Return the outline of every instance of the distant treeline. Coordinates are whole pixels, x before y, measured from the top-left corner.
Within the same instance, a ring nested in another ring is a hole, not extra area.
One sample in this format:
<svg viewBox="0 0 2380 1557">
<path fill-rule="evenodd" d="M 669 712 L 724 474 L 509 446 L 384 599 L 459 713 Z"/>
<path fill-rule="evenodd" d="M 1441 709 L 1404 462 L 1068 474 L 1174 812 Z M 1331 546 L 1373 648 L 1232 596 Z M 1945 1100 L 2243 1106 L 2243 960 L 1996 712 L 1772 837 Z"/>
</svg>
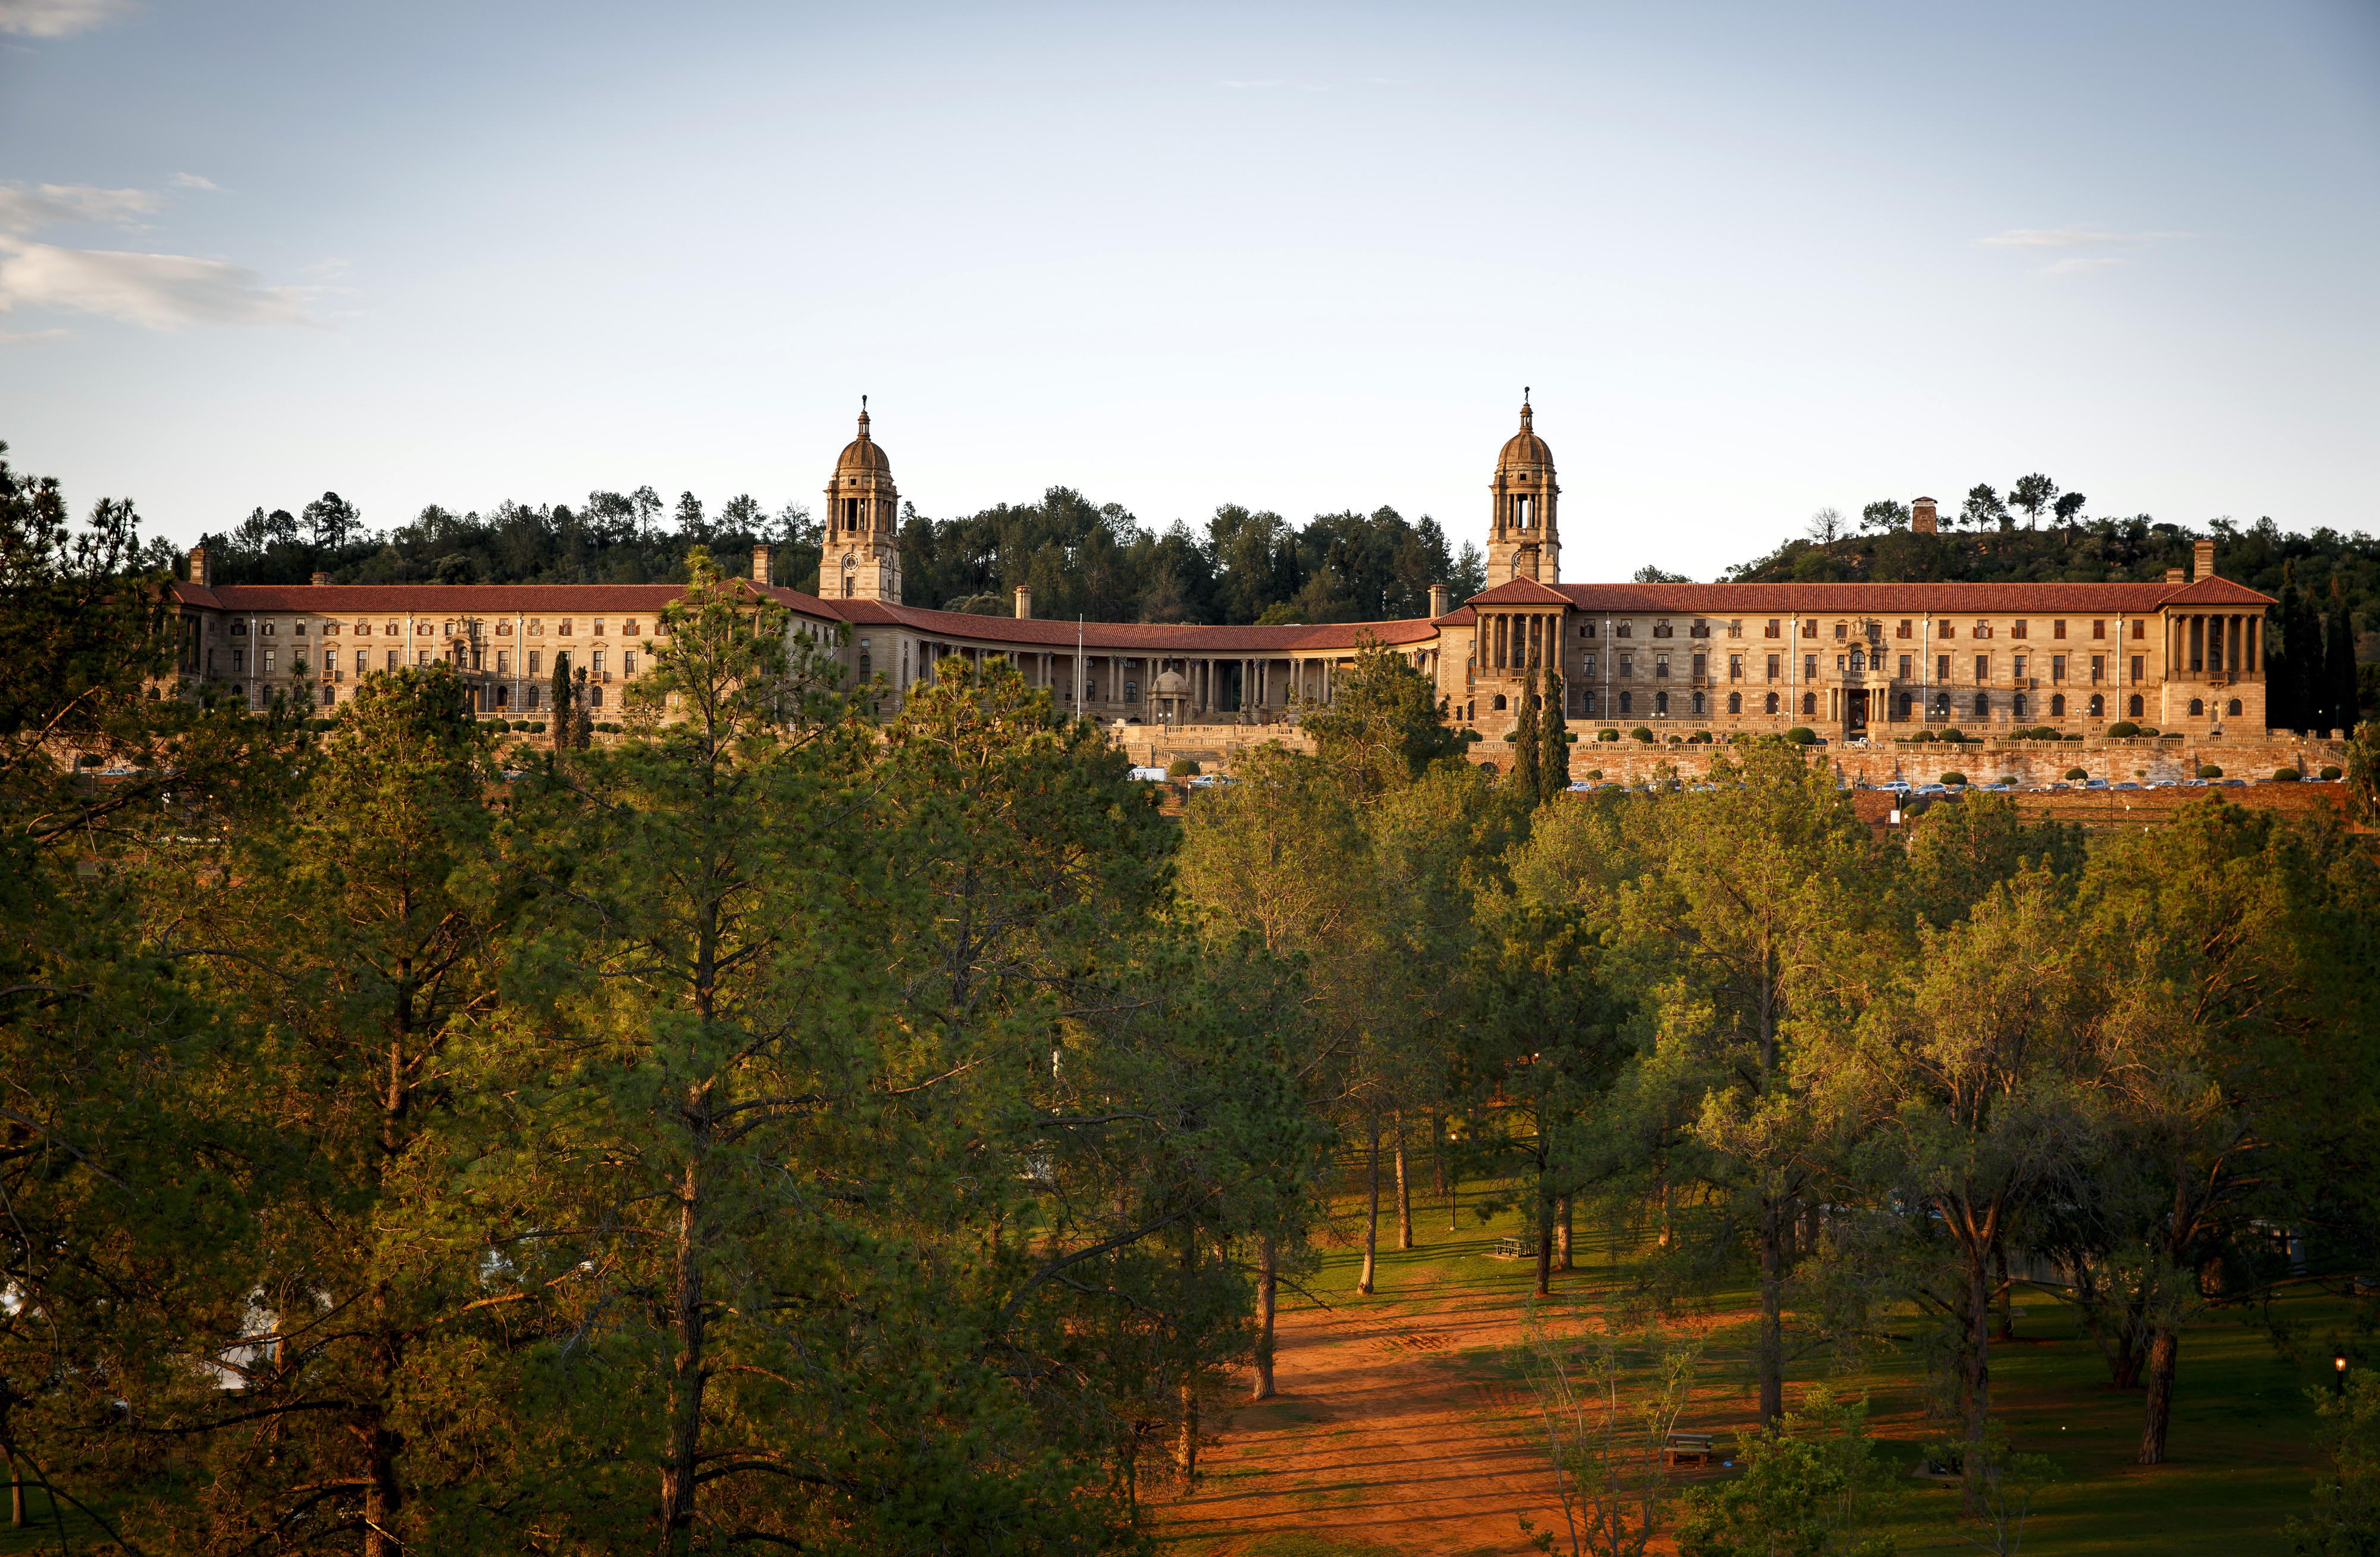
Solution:
<svg viewBox="0 0 2380 1557">
<path fill-rule="evenodd" d="M 1160 533 L 1116 504 L 1097 505 L 1071 488 L 1052 487 L 1035 505 L 1002 505 L 962 518 L 932 519 L 906 506 L 901 530 L 906 603 L 1006 614 L 1017 585 L 1031 585 L 1038 614 L 1108 620 L 1227 624 L 1368 620 L 1424 614 L 1431 585 L 1446 583 L 1458 600 L 1485 588 L 1484 562 L 1475 545 L 1453 550 L 1432 517 L 1409 521 L 1391 507 L 1318 516 L 1301 528 L 1276 513 L 1223 505 L 1199 532 L 1179 520 Z M 823 531 L 806 507 L 790 504 L 773 514 L 743 493 L 710 510 L 690 492 L 668 505 L 650 486 L 631 493 L 592 492 L 583 505 L 501 504 L 483 515 L 427 506 L 410 522 L 375 532 L 353 505 L 329 492 L 297 513 L 258 508 L 231 530 L 202 536 L 215 580 L 226 583 L 298 583 L 322 571 L 339 583 L 628 583 L 685 581 L 688 550 L 703 545 L 730 574 L 747 574 L 754 546 L 770 544 L 773 583 L 816 591 Z"/>
</svg>

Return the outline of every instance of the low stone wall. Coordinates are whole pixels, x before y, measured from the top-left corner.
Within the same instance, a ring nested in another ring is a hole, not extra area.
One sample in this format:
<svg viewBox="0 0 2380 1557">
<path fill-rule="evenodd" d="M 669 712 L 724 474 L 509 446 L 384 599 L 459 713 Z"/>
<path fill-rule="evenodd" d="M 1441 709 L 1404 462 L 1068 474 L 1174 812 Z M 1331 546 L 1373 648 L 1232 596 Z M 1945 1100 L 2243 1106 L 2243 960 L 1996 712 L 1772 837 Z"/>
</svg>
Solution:
<svg viewBox="0 0 2380 1557">
<path fill-rule="evenodd" d="M 2194 777 L 2202 766 L 2220 767 L 2225 777 L 2267 779 L 2284 766 L 2306 774 L 2346 763 L 2344 743 L 2300 738 L 2275 731 L 2266 739 L 2210 741 L 2174 739 L 2038 741 L 1993 738 L 1960 743 L 1824 745 L 1812 749 L 1848 783 L 1874 785 L 1898 779 L 1915 784 L 1937 782 L 1944 772 L 1961 772 L 1978 785 L 2008 777 L 2025 786 L 2061 782 L 2074 767 L 2111 783 L 2172 781 Z M 1681 776 L 1706 773 L 1717 746 L 1646 744 L 1624 736 L 1617 742 L 1583 739 L 1572 748 L 1571 765 L 1574 778 L 1599 769 L 1606 779 L 1624 783 L 1648 776 L 1662 763 L 1673 764 Z M 1508 766 L 1511 747 L 1485 740 L 1473 747 L 1473 760 Z"/>
</svg>

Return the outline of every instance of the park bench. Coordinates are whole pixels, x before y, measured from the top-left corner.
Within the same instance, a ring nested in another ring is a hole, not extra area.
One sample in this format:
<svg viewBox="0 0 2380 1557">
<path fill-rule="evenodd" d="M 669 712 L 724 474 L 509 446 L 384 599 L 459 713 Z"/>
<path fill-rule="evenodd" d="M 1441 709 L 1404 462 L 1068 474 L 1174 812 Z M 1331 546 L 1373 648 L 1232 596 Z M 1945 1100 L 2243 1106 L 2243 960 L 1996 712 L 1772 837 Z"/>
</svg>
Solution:
<svg viewBox="0 0 2380 1557">
<path fill-rule="evenodd" d="M 1706 1466 L 1714 1454 L 1714 1435 L 1708 1432 L 1674 1431 L 1668 1433 L 1664 1449 L 1665 1462 L 1672 1466 L 1683 1463 L 1689 1459 L 1699 1465 Z"/>
<path fill-rule="evenodd" d="M 1508 1259 L 1519 1259 L 1528 1257 L 1523 1239 L 1517 1235 L 1503 1235 L 1499 1238 L 1495 1247 L 1490 1252 L 1490 1258 Z"/>
</svg>

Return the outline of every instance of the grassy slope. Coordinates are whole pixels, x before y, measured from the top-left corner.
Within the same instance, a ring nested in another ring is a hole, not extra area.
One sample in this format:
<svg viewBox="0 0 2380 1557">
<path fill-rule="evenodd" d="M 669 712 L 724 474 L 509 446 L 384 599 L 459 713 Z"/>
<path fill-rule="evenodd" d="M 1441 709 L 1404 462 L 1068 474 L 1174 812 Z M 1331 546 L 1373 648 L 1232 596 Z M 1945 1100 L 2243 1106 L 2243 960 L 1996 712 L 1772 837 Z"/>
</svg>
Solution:
<svg viewBox="0 0 2380 1557">
<path fill-rule="evenodd" d="M 2043 1295 L 2020 1299 L 2019 1343 L 1994 1349 L 1995 1409 L 2018 1450 L 2048 1454 L 2061 1466 L 2061 1479 L 2040 1498 L 2022 1550 L 2046 1557 L 2110 1553 L 2226 1557 L 2287 1552 L 2282 1522 L 2303 1506 L 2318 1467 L 2305 1389 L 2318 1381 L 2282 1361 L 2261 1332 L 2223 1314 L 2191 1327 L 2184 1342 L 2168 1463 L 2153 1468 L 2134 1465 L 2143 1393 L 2107 1388 L 2104 1366 L 2069 1306 Z M 1441 1202 L 1415 1200 L 1416 1251 L 1395 1253 L 1386 1217 L 1377 1296 L 1354 1294 L 1360 1247 L 1329 1249 L 1310 1286 L 1343 1312 L 1416 1318 L 1488 1300 L 1521 1313 L 1532 1281 L 1529 1267 L 1485 1257 L 1497 1235 L 1518 1230 L 1510 1212 L 1483 1224 L 1466 1209 L 1452 1235 Z M 1712 1293 L 1696 1304 L 1713 1329 L 1688 1423 L 1743 1423 L 1751 1417 L 1747 1286 Z M 1789 1387 L 1820 1381 L 1869 1398 L 1877 1433 L 1898 1465 L 1913 1466 L 1924 1431 L 1916 1359 L 1903 1353 L 1833 1379 L 1815 1357 L 1789 1376 Z M 1893 1528 L 1903 1552 L 1974 1551 L 1956 1522 L 1957 1492 L 1914 1482 Z M 1593 1305 L 1584 1294 L 1637 1268 L 1633 1257 L 1615 1263 L 1609 1237 L 1580 1226 L 1582 1271 L 1558 1281 L 1552 1322 Z M 1249 1557 L 1359 1557 L 1371 1549 L 1286 1532 L 1232 1547 Z M 1514 1376 L 1501 1355 L 1483 1349 L 1440 1361 L 1479 1381 L 1508 1381 Z M 1212 1541 L 1171 1541 L 1172 1557 L 1195 1557 Z"/>
</svg>

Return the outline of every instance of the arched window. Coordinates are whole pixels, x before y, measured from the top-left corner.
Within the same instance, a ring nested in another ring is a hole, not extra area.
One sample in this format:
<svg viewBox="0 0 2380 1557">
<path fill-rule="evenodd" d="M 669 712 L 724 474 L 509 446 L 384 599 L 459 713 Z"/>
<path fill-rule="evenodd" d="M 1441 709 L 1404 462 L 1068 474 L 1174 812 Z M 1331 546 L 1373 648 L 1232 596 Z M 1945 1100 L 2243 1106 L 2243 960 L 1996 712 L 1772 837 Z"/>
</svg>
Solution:
<svg viewBox="0 0 2380 1557">
<path fill-rule="evenodd" d="M 1900 718 L 1905 720 L 1912 716 L 1913 698 L 1912 694 L 1904 692 L 1899 695 L 1898 703 L 1898 713 Z"/>
<path fill-rule="evenodd" d="M 2138 695 L 2133 695 L 2128 700 L 2128 716 L 2136 719 L 2144 715 L 2143 699 Z"/>
<path fill-rule="evenodd" d="M 1780 699 L 1779 694 L 1772 692 L 1766 696 L 1765 712 L 1770 715 L 1775 715 L 1779 713 L 1780 709 Z"/>
<path fill-rule="evenodd" d="M 1979 692 L 1973 697 L 1973 712 L 1977 717 L 1988 717 L 1990 709 L 1988 694 Z"/>
<path fill-rule="evenodd" d="M 1584 693 L 1584 712 L 1586 716 L 1591 718 L 1596 716 L 1597 710 L 1597 693 L 1590 688 Z"/>
<path fill-rule="evenodd" d="M 2193 699 L 2190 701 L 2188 712 L 2191 716 L 2202 716 L 2204 712 L 2204 700 L 2197 699 Z"/>
<path fill-rule="evenodd" d="M 1805 693 L 1803 698 L 1802 712 L 1803 717 L 1815 717 L 1816 702 L 1815 693 Z"/>
<path fill-rule="evenodd" d="M 2027 700 L 2024 693 L 2014 694 L 2011 704 L 2012 716 L 2020 720 L 2027 717 Z"/>
<path fill-rule="evenodd" d="M 2050 701 L 2050 715 L 2054 718 L 2062 718 L 2066 712 L 2066 699 L 2063 694 L 2054 694 Z"/>
<path fill-rule="evenodd" d="M 1655 696 L 1655 712 L 1657 716 L 1666 716 L 1669 712 L 1669 694 L 1665 691 L 1658 691 Z"/>
<path fill-rule="evenodd" d="M 1499 694 L 1494 696 L 1491 704 L 1491 709 L 1495 711 L 1504 711 L 1507 705 L 1506 696 Z"/>
<path fill-rule="evenodd" d="M 1623 690 L 1619 696 L 1619 712 L 1622 715 L 1633 713 L 1633 692 Z"/>
<path fill-rule="evenodd" d="M 2095 694 L 2090 699 L 2088 708 L 2089 718 L 2095 719 L 2103 718 L 2105 714 L 2103 696 Z"/>
<path fill-rule="evenodd" d="M 1706 712 L 1706 695 L 1699 691 L 1693 693 L 1693 711 L 1694 715 L 1698 717 L 1703 716 Z"/>
<path fill-rule="evenodd" d="M 2228 701 L 2226 708 L 2227 716 L 2240 716 L 2242 712 L 2242 702 L 2239 699 L 2235 699 Z"/>
<path fill-rule="evenodd" d="M 1728 712 L 1732 715 L 1741 714 L 1742 711 L 1742 695 L 1738 693 L 1730 693 L 1729 698 Z"/>
<path fill-rule="evenodd" d="M 1948 692 L 1937 694 L 1934 705 L 1934 712 L 1937 716 L 1947 718 L 1950 712 L 1950 699 Z"/>
</svg>

